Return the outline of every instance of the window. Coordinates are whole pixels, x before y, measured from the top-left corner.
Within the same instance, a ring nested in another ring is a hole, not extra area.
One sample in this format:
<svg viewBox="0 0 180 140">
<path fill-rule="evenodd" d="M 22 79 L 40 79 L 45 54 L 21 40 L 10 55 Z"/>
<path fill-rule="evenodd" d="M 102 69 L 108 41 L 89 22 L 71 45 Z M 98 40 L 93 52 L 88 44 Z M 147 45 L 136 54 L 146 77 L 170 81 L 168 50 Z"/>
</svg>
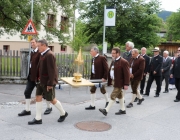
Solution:
<svg viewBox="0 0 180 140">
<path fill-rule="evenodd" d="M 47 14 L 47 26 L 51 28 L 54 27 L 55 27 L 55 15 L 51 14 Z"/>
<path fill-rule="evenodd" d="M 62 45 L 61 46 L 61 52 L 65 52 L 66 51 L 66 47 L 68 46 Z"/>
<path fill-rule="evenodd" d="M 8 46 L 10 45 L 3 45 L 3 49 L 6 53 L 8 51 L 10 47 Z"/>
<path fill-rule="evenodd" d="M 68 32 L 68 18 L 64 16 L 61 16 L 61 30 L 65 32 Z"/>
<path fill-rule="evenodd" d="M 54 52 L 54 46 L 48 46 L 52 52 L 53 50 Z"/>
</svg>

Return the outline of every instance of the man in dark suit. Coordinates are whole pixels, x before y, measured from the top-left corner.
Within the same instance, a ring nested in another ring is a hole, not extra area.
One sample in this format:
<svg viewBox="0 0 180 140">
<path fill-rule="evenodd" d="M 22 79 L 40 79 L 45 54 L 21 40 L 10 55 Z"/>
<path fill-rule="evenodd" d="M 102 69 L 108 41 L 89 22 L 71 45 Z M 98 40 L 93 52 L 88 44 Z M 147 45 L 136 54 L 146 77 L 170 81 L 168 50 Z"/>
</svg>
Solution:
<svg viewBox="0 0 180 140">
<path fill-rule="evenodd" d="M 174 102 L 180 102 L 180 46 L 178 49 L 178 57 L 175 59 L 173 67 L 171 71 L 171 75 L 170 75 L 172 79 L 174 76 L 175 80 L 175 86 L 176 86 L 178 93 L 177 91 L 176 100 L 175 98 Z"/>
<path fill-rule="evenodd" d="M 93 58 L 92 61 L 91 74 L 91 78 L 89 79 L 102 79 L 102 82 L 105 82 L 107 80 L 108 74 L 108 65 L 107 60 L 104 56 L 100 55 L 99 56 L 99 51 L 98 47 L 92 47 L 90 53 Z M 91 102 L 90 106 L 85 108 L 87 110 L 95 110 L 95 100 L 96 96 L 95 91 L 96 93 L 96 87 L 94 86 L 92 86 L 90 90 L 91 94 Z M 104 84 L 100 89 L 101 93 L 104 95 L 106 102 L 105 106 L 107 106 L 107 105 L 109 101 L 108 96 L 108 92 L 107 94 Z"/>
<path fill-rule="evenodd" d="M 134 43 L 130 41 L 127 41 L 125 45 L 126 45 L 125 48 L 126 46 L 125 50 L 126 48 L 126 52 L 123 53 L 123 58 L 127 60 L 129 62 L 132 56 L 132 53 L 131 52 L 134 47 Z"/>
<path fill-rule="evenodd" d="M 168 93 L 169 92 L 168 88 L 169 84 L 170 70 L 172 62 L 171 58 L 167 55 L 169 55 L 169 52 L 168 51 L 164 51 L 163 54 L 164 57 L 163 58 L 162 73 L 161 86 L 163 81 L 165 78 L 165 91 L 162 93 Z"/>
<path fill-rule="evenodd" d="M 114 103 L 116 98 L 118 98 L 120 103 L 120 110 L 114 114 L 118 115 L 125 114 L 126 114 L 126 112 L 124 102 L 124 95 L 122 89 L 127 90 L 129 85 L 130 79 L 129 67 L 129 63 L 124 59 L 120 56 L 120 49 L 116 47 L 114 48 L 113 48 L 111 53 L 112 55 L 113 60 L 110 66 L 109 72 L 108 75 L 108 85 L 112 85 L 113 83 L 114 88 L 111 94 L 111 98 L 108 105 L 105 109 L 99 109 L 100 112 L 104 115 L 106 116 L 109 111 L 111 107 Z"/>
<path fill-rule="evenodd" d="M 129 63 L 130 61 L 130 60 L 132 57 L 132 50 L 134 47 L 134 43 L 130 41 L 127 41 L 125 45 L 126 49 L 125 47 L 126 51 L 126 52 L 123 53 L 123 58 L 127 60 Z M 137 102 L 138 98 L 135 98 L 134 102 Z M 126 91 L 122 92 L 125 94 Z M 118 103 L 119 103 L 119 101 L 115 101 Z"/>
<path fill-rule="evenodd" d="M 159 97 L 159 94 L 161 90 L 161 78 L 162 74 L 161 67 L 162 69 L 163 58 L 160 54 L 159 56 L 159 47 L 155 47 L 154 50 L 151 50 L 154 52 L 154 56 L 151 59 L 150 65 L 149 68 L 149 77 L 148 82 L 146 87 L 146 91 L 144 95 L 145 96 L 149 96 L 150 90 L 152 83 L 155 80 L 156 81 L 157 89 L 154 97 Z"/>
<path fill-rule="evenodd" d="M 30 57 L 29 74 L 28 73 L 26 88 L 24 92 L 25 98 L 25 102 L 26 102 L 25 106 L 25 110 L 23 110 L 20 114 L 19 112 L 18 116 L 22 116 L 31 115 L 30 107 L 31 97 L 32 92 L 36 85 L 35 81 L 36 77 L 36 73 L 37 67 L 39 61 L 40 55 L 37 45 L 37 40 L 34 38 L 32 38 L 31 41 L 31 46 L 32 50 L 30 56 L 32 57 Z M 50 104 L 50 102 L 46 101 L 47 105 L 47 110 L 46 108 L 45 114 L 49 114 L 52 110 L 52 108 Z"/>
<path fill-rule="evenodd" d="M 141 81 L 140 86 L 140 93 L 143 94 L 144 92 L 144 88 L 146 80 L 146 76 L 148 72 L 150 60 L 150 58 L 146 53 L 146 48 L 144 47 L 142 48 L 141 49 L 141 57 L 142 55 L 145 60 L 145 67 L 144 71 L 143 78 Z"/>
<path fill-rule="evenodd" d="M 51 102 L 60 112 L 60 117 L 58 120 L 58 122 L 63 122 L 68 115 L 68 114 L 63 108 L 60 102 L 55 97 L 55 86 L 58 82 L 57 68 L 56 63 L 56 59 L 54 53 L 48 48 L 48 44 L 46 40 L 42 39 L 44 40 L 39 40 L 37 45 L 38 45 L 39 52 L 41 53 L 40 60 L 37 67 L 37 74 L 36 79 L 37 83 L 36 98 L 36 116 L 33 120 L 28 122 L 29 125 L 40 124 L 42 124 L 41 114 L 42 108 L 42 97 L 45 97 L 46 100 Z"/>
<path fill-rule="evenodd" d="M 131 102 L 127 105 L 127 108 L 129 108 L 133 107 L 133 103 L 136 97 L 138 97 L 139 101 L 137 104 L 140 105 L 144 99 L 139 92 L 138 87 L 143 77 L 145 65 L 145 61 L 143 57 L 141 55 L 140 57 L 139 50 L 137 49 L 133 49 L 132 52 L 132 57 L 129 63 L 130 65 L 130 75 L 131 87 L 133 92 L 132 96 L 133 94 Z"/>
</svg>

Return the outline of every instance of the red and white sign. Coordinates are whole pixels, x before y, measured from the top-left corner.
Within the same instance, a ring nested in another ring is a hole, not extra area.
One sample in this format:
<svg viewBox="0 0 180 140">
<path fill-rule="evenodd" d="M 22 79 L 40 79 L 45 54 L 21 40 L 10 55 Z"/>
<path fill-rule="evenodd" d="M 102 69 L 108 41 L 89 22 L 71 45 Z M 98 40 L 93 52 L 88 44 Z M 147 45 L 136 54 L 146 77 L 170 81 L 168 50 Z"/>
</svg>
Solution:
<svg viewBox="0 0 180 140">
<path fill-rule="evenodd" d="M 31 19 L 30 19 L 23 30 L 22 33 L 23 34 L 37 35 L 37 32 L 35 27 Z"/>
</svg>

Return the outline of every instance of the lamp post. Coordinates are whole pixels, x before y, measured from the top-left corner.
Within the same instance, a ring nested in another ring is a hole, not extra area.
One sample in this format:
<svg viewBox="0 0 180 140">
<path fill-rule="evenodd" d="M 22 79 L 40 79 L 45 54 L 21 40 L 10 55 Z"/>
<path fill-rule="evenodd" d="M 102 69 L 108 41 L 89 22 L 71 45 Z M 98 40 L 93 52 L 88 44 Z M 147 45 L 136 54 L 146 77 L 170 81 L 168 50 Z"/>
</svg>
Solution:
<svg viewBox="0 0 180 140">
<path fill-rule="evenodd" d="M 28 62 L 28 66 L 27 69 L 28 67 L 27 73 L 27 77 L 29 73 L 30 62 L 31 48 L 31 43 L 29 41 L 29 53 Z M 32 21 L 33 17 L 33 6 L 34 0 L 31 0 L 31 16 L 30 18 Z M 28 38 L 30 38 L 29 36 Z"/>
</svg>

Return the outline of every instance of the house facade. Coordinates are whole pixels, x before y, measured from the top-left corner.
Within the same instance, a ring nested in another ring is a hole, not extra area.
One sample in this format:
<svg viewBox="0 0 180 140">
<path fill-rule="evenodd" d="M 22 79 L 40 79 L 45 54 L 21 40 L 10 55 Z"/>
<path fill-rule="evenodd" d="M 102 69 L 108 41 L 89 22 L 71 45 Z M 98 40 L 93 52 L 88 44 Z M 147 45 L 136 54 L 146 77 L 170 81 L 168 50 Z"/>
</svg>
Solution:
<svg viewBox="0 0 180 140">
<path fill-rule="evenodd" d="M 29 48 L 29 44 L 30 42 L 22 36 L 20 32 L 15 35 L 11 36 L 7 34 L 4 34 L 4 35 L 0 37 L 0 50 L 2 50 L 5 52 L 7 52 L 9 50 L 16 50 L 21 51 L 19 50 Z M 65 45 L 61 46 L 60 43 L 62 42 L 59 42 L 57 37 L 52 36 L 46 32 L 45 28 L 41 25 L 40 24 L 40 29 L 36 32 L 38 32 L 38 39 L 42 39 L 48 37 L 46 36 L 51 36 L 49 37 L 54 38 L 50 41 L 49 42 L 49 47 L 53 52 L 58 53 L 70 53 L 73 51 L 71 47 L 67 45 Z M 64 23 L 65 26 L 66 22 L 68 25 L 68 17 L 64 16 L 60 10 L 58 13 L 54 14 L 51 12 L 47 13 L 47 16 L 45 20 L 41 22 L 44 22 L 42 23 L 47 24 L 48 27 L 54 27 L 62 29 L 60 30 L 65 30 L 62 24 L 59 23 Z M 64 33 L 65 36 L 70 36 L 70 39 L 72 39 L 73 35 L 73 25 L 71 24 L 69 28 L 68 27 L 69 32 L 68 34 Z"/>
</svg>

